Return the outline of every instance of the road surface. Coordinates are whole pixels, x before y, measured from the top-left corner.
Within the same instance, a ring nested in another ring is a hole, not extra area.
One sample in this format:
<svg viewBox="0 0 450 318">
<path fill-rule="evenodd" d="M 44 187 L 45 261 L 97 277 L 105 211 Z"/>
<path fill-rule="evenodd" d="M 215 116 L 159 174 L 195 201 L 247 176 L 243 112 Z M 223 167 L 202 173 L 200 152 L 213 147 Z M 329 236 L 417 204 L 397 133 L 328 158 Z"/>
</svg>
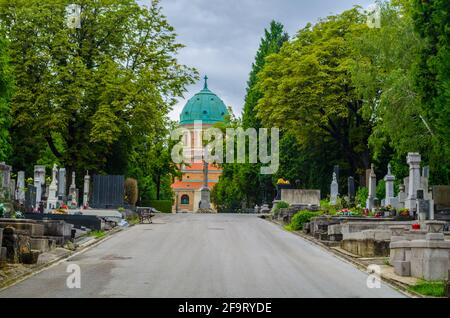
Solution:
<svg viewBox="0 0 450 318">
<path fill-rule="evenodd" d="M 241 298 L 356 297 L 404 297 L 401 293 L 383 284 L 380 289 L 368 289 L 367 284 L 367 275 L 323 249 L 269 222 L 250 215 L 201 215 L 180 214 L 158 216 L 153 225 L 139 225 L 116 234 L 99 245 L 60 264 L 52 267 L 0 293 L 0 298 L 12 297 L 157 297 L 204 298 L 208 297 Z M 81 270 L 81 289 L 69 289 L 66 285 L 68 264 L 77 264 Z"/>
</svg>

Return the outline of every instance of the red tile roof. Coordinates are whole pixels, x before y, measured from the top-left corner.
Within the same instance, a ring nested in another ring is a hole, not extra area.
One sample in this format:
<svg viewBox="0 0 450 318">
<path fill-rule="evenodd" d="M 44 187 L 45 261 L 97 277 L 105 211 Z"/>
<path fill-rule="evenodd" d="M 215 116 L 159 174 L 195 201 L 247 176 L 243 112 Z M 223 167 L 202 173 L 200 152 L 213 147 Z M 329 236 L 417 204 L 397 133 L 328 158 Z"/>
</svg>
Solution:
<svg viewBox="0 0 450 318">
<path fill-rule="evenodd" d="M 175 183 L 171 185 L 172 189 L 188 189 L 197 190 L 203 187 L 203 183 L 201 182 L 190 182 L 176 181 Z M 217 183 L 215 182 L 209 182 L 208 187 L 212 190 Z"/>
</svg>

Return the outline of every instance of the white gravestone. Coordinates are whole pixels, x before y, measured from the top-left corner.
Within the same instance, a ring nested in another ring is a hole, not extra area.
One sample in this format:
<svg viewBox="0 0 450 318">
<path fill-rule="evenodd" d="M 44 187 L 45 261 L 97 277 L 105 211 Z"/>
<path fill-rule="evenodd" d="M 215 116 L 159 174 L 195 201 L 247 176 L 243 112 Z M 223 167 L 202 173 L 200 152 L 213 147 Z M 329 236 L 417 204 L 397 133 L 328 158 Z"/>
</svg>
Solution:
<svg viewBox="0 0 450 318">
<path fill-rule="evenodd" d="M 398 205 L 398 198 L 395 197 L 394 185 L 395 177 L 392 173 L 392 168 L 390 163 L 388 166 L 388 172 L 384 179 L 385 181 L 386 186 L 385 193 L 385 201 L 384 199 L 385 206 L 390 206 L 396 208 Z"/>
<path fill-rule="evenodd" d="M 51 183 L 49 187 L 49 194 L 47 200 L 47 210 L 52 210 L 57 208 L 58 199 L 58 195 L 57 174 L 58 170 L 56 164 L 55 164 L 52 171 L 52 179 Z"/>
<path fill-rule="evenodd" d="M 338 187 L 337 176 L 335 172 L 333 172 L 333 178 L 330 189 L 330 203 L 331 205 L 335 205 L 337 204 L 338 192 L 339 191 Z"/>
<path fill-rule="evenodd" d="M 19 203 L 20 204 L 24 204 L 25 200 L 25 172 L 23 171 L 19 171 L 17 177 L 17 199 Z"/>
<path fill-rule="evenodd" d="M 405 207 L 410 210 L 410 215 L 412 216 L 416 210 L 416 201 L 417 191 L 420 187 L 421 179 L 420 162 L 421 164 L 421 155 L 418 153 L 409 153 L 407 157 L 407 162 L 409 165 L 409 172 L 410 170 L 409 178 L 409 182 L 408 197 L 405 203 Z"/>
<path fill-rule="evenodd" d="M 89 206 L 89 202 L 90 184 L 90 177 L 88 172 L 87 172 L 84 178 L 84 182 L 83 197 L 83 207 L 88 208 Z"/>
<path fill-rule="evenodd" d="M 369 192 L 368 197 L 366 203 L 366 210 L 367 208 L 370 212 L 371 211 L 375 208 L 375 204 L 376 184 L 376 176 L 375 171 L 373 163 L 371 166 L 371 170 L 369 178 Z"/>
</svg>

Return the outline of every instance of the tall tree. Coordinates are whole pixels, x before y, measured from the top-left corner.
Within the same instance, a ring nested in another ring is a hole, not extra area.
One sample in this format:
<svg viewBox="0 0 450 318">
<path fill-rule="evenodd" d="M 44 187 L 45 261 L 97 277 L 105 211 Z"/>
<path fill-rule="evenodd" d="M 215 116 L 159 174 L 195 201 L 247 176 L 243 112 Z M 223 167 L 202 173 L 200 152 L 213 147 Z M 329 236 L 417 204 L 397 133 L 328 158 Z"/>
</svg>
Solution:
<svg viewBox="0 0 450 318">
<path fill-rule="evenodd" d="M 371 124 L 362 118 L 361 112 L 362 102 L 357 95 L 351 81 L 349 62 L 353 59 L 354 52 L 350 46 L 348 38 L 360 33 L 367 28 L 364 15 L 355 8 L 339 15 L 327 17 L 314 26 L 310 25 L 299 31 L 295 40 L 283 46 L 280 52 L 269 57 L 263 70 L 260 74 L 259 90 L 265 93 L 259 101 L 257 108 L 258 117 L 267 125 L 275 125 L 295 136 L 306 151 L 311 140 L 332 140 L 341 160 L 350 174 L 358 174 L 362 176 L 365 169 L 369 167 L 370 157 L 367 141 L 371 131 Z M 328 158 L 329 162 L 335 158 Z"/>
<path fill-rule="evenodd" d="M 10 99 L 12 87 L 12 80 L 11 71 L 9 65 L 9 58 L 7 54 L 7 43 L 4 38 L 0 38 L 0 161 L 5 161 L 9 159 L 11 148 L 11 144 L 9 130 L 11 122 L 10 107 Z"/>
<path fill-rule="evenodd" d="M 245 205 L 252 207 L 265 201 L 271 201 L 273 189 L 272 176 L 262 175 L 260 173 L 261 164 L 229 164 L 225 163 L 223 166 L 224 173 L 220 179 L 216 193 L 218 198 L 223 198 L 226 202 L 218 202 L 229 208 L 235 208 L 241 206 L 243 201 Z M 275 21 L 271 21 L 269 28 L 264 30 L 264 35 L 261 40 L 249 77 L 242 119 L 242 127 L 245 129 L 252 128 L 257 129 L 261 128 L 261 122 L 256 116 L 255 108 L 259 100 L 263 95 L 257 86 L 258 80 L 258 75 L 265 65 L 266 59 L 271 54 L 278 53 L 284 43 L 288 41 L 289 37 L 282 24 Z"/>
<path fill-rule="evenodd" d="M 121 171 L 127 171 L 128 155 L 134 152 L 143 143 L 151 143 L 155 136 L 165 129 L 166 116 L 175 102 L 175 97 L 183 95 L 186 84 L 193 82 L 196 71 L 178 63 L 175 56 L 182 46 L 175 42 L 176 34 L 163 15 L 158 1 L 152 1 L 149 8 L 142 7 L 133 0 L 76 1 L 81 8 L 81 28 L 71 28 L 66 23 L 66 7 L 72 1 L 64 0 L 0 0 L 0 18 L 3 33 L 11 42 L 9 49 L 17 85 L 12 101 L 13 125 L 15 131 L 41 143 L 45 142 L 55 157 L 70 170 L 82 171 L 87 169 L 97 173 Z"/>
<path fill-rule="evenodd" d="M 415 81 L 421 103 L 423 116 L 432 136 L 433 150 L 434 154 L 432 161 L 439 163 L 440 174 L 436 176 L 435 182 L 441 182 L 446 183 L 450 182 L 450 137 L 450 22 L 450 2 L 447 0 L 413 0 L 413 12 L 415 28 L 424 40 L 426 45 L 422 47 L 418 64 L 415 70 Z"/>
</svg>

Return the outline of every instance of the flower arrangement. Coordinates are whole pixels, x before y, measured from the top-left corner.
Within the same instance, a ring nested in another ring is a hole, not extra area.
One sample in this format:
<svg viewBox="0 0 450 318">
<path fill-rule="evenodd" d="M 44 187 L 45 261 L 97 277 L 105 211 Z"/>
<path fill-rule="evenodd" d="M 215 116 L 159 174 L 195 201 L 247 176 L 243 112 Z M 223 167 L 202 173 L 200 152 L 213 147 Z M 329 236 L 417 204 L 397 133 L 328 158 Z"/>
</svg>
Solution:
<svg viewBox="0 0 450 318">
<path fill-rule="evenodd" d="M 354 216 L 355 214 L 354 212 L 348 209 L 343 209 L 337 212 L 338 217 L 339 216 Z"/>
<path fill-rule="evenodd" d="M 277 182 L 278 185 L 290 185 L 290 182 L 285 180 L 282 178 L 280 178 Z"/>
<path fill-rule="evenodd" d="M 402 208 L 399 212 L 399 215 L 403 217 L 407 217 L 410 216 L 410 213 L 409 209 L 405 208 L 403 210 Z"/>
</svg>

